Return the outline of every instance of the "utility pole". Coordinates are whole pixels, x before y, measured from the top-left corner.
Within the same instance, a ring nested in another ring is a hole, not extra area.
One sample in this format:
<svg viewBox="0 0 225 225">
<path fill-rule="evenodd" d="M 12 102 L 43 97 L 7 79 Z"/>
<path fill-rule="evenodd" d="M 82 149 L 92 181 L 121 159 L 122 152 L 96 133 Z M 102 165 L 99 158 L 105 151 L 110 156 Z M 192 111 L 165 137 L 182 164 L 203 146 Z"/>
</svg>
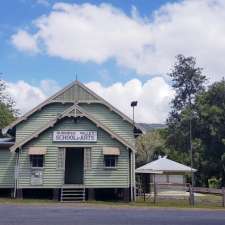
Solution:
<svg viewBox="0 0 225 225">
<path fill-rule="evenodd" d="M 191 179 L 192 187 L 194 186 L 195 182 L 193 168 L 193 152 L 192 137 L 192 107 L 191 100 L 189 100 L 190 115 L 189 116 L 189 137 L 190 149 L 190 153 L 191 169 Z"/>
<path fill-rule="evenodd" d="M 191 169 L 191 186 L 189 192 L 190 190 L 190 201 L 192 206 L 194 206 L 194 194 L 193 187 L 195 186 L 195 182 L 193 168 L 193 153 L 192 136 L 192 108 L 191 99 L 189 96 L 189 105 L 190 109 L 189 122 L 189 133 L 190 149 L 190 153 Z"/>
<path fill-rule="evenodd" d="M 194 179 L 193 166 L 193 152 L 192 137 L 192 118 L 190 118 L 190 137 L 189 135 L 190 141 L 190 151 L 191 165 L 191 176 L 192 186 L 194 186 L 194 181 L 195 183 Z"/>
</svg>

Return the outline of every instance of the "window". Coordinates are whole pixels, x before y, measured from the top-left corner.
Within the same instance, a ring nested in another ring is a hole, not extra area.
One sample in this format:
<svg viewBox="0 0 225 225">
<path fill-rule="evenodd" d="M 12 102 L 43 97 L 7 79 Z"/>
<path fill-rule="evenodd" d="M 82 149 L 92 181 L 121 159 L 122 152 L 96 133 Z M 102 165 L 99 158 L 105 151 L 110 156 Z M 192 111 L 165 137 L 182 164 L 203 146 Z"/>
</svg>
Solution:
<svg viewBox="0 0 225 225">
<path fill-rule="evenodd" d="M 32 155 L 30 156 L 31 162 L 31 167 L 43 167 L 44 157 L 43 155 Z"/>
<path fill-rule="evenodd" d="M 105 154 L 104 159 L 105 168 L 116 168 L 117 160 L 117 156 L 113 155 L 106 155 Z"/>
</svg>

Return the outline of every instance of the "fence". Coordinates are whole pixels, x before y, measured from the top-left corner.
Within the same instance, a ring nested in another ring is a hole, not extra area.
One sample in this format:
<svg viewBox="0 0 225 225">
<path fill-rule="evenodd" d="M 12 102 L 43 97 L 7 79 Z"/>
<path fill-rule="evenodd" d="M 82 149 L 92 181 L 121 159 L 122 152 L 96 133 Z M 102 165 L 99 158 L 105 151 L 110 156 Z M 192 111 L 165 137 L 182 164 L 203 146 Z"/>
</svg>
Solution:
<svg viewBox="0 0 225 225">
<path fill-rule="evenodd" d="M 148 193 L 146 193 L 144 188 L 140 185 L 137 186 L 137 199 L 143 199 L 144 201 L 148 201 L 156 204 L 165 201 L 171 202 L 171 200 L 174 202 L 179 201 L 180 203 L 187 204 L 194 206 L 200 206 L 225 207 L 225 188 L 219 189 L 199 187 L 193 187 L 189 184 L 182 184 L 162 183 L 149 183 L 150 188 Z"/>
</svg>

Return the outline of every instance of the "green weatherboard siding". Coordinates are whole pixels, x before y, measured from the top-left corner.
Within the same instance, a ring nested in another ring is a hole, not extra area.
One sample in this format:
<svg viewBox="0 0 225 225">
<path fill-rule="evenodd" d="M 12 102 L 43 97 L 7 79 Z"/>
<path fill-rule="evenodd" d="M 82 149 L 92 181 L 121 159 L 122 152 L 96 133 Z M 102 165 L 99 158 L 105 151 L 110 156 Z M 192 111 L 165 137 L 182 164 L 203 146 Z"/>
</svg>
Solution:
<svg viewBox="0 0 225 225">
<path fill-rule="evenodd" d="M 46 123 L 50 120 L 54 118 L 60 113 L 61 113 L 66 109 L 72 105 L 72 104 L 53 103 L 44 107 L 40 110 L 36 112 L 28 118 L 28 119 L 17 125 L 16 130 L 16 142 L 18 142 L 32 134 L 33 132 L 38 130 L 39 129 Z"/>
<path fill-rule="evenodd" d="M 14 186 L 14 176 L 15 166 L 15 162 L 16 156 L 15 158 L 15 153 L 11 153 L 8 148 L 3 148 L 1 149 L 0 150 L 0 188 L 13 188 Z"/>
<path fill-rule="evenodd" d="M 133 129 L 133 125 L 126 121 L 113 111 L 112 111 L 108 108 L 102 104 L 94 103 L 90 104 L 81 104 L 81 107 L 85 109 L 87 112 L 112 130 L 119 135 L 128 141 L 132 144 L 134 144 L 135 138 L 134 140 Z"/>
<path fill-rule="evenodd" d="M 85 187 L 90 188 L 92 187 L 97 188 L 109 188 L 118 187 L 125 188 L 129 187 L 129 150 L 115 139 L 113 139 L 107 133 L 85 118 L 79 118 L 76 124 L 73 119 L 67 118 L 57 123 L 54 128 L 49 129 L 43 133 L 36 139 L 35 139 L 23 147 L 20 154 L 20 172 L 19 187 L 24 188 L 39 187 L 37 186 L 31 186 L 30 181 L 30 164 L 28 152 L 28 148 L 32 146 L 47 146 L 47 154 L 45 155 L 45 159 L 43 173 L 43 185 L 38 186 L 41 188 L 48 188 L 61 187 L 64 183 L 64 169 L 57 169 L 58 147 L 62 145 L 69 146 L 74 145 L 78 147 L 81 146 L 92 146 L 91 151 L 91 169 L 84 171 L 84 181 Z M 96 143 L 68 142 L 53 142 L 52 140 L 53 130 L 88 130 L 97 131 L 98 135 L 98 139 Z M 117 147 L 121 150 L 118 159 L 117 169 L 104 169 L 104 158 L 102 151 L 103 146 Z"/>
</svg>

